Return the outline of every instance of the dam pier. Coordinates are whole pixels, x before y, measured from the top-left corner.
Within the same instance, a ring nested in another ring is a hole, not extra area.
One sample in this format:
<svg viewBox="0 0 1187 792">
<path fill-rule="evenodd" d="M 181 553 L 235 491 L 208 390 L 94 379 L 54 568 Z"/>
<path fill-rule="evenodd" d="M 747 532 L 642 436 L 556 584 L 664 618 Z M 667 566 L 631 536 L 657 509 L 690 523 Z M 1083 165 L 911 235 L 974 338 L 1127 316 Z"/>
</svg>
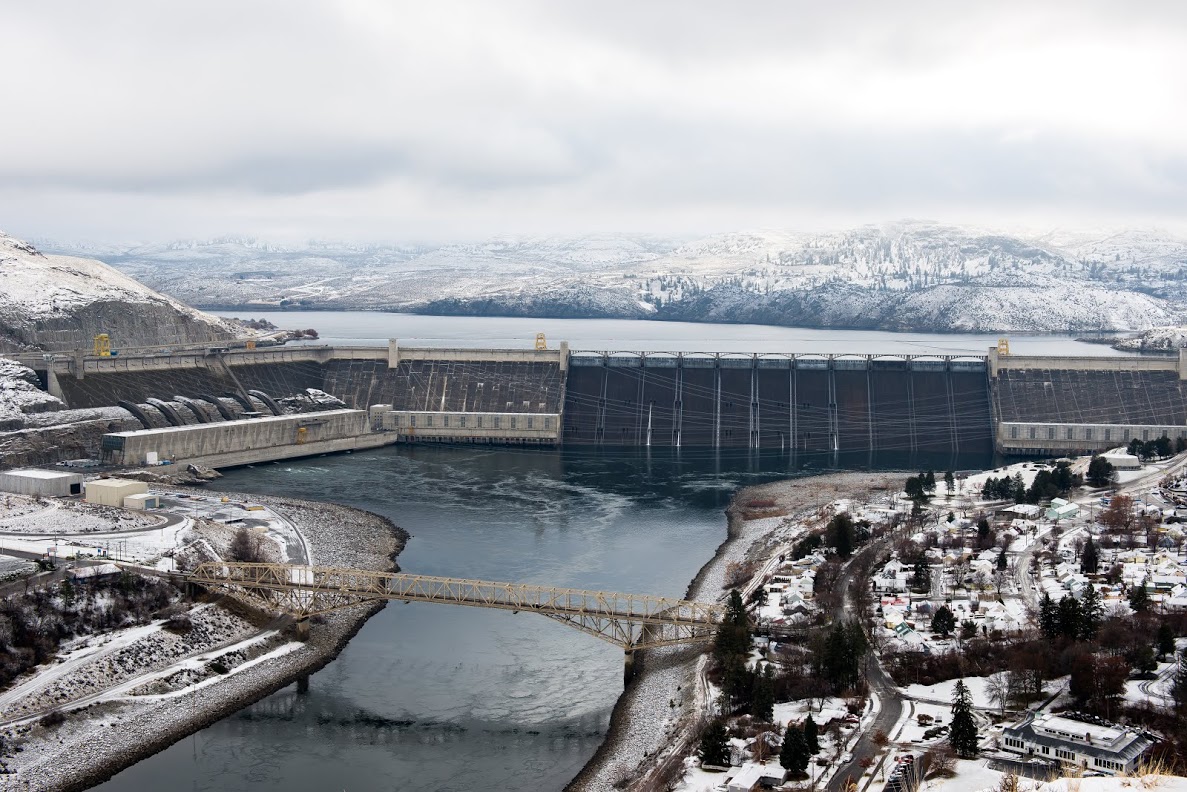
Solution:
<svg viewBox="0 0 1187 792">
<path fill-rule="evenodd" d="M 403 347 L 394 339 L 385 346 L 302 346 L 253 349 L 208 348 L 102 357 L 82 354 L 13 355 L 38 373 L 44 387 L 74 409 L 121 407 L 135 423 L 102 435 L 100 454 L 109 463 L 135 465 L 167 460 L 220 467 L 400 443 L 448 443 L 740 449 L 782 453 L 903 452 L 1045 455 L 1101 451 L 1135 439 L 1187 438 L 1187 356 L 1133 357 L 1050 357 L 1013 355 L 991 348 L 986 355 L 757 354 L 571 351 L 563 342 L 558 349 L 462 349 Z"/>
</svg>

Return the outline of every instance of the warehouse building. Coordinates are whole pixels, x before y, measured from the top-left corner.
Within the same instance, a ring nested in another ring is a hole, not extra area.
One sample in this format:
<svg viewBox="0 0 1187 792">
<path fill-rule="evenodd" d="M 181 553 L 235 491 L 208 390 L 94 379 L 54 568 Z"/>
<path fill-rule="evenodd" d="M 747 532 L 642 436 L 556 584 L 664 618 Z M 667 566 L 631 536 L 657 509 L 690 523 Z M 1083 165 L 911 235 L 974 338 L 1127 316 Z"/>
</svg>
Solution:
<svg viewBox="0 0 1187 792">
<path fill-rule="evenodd" d="M 18 469 L 0 473 L 0 491 L 29 496 L 54 497 L 77 495 L 82 493 L 84 478 L 82 474 L 60 471 L 36 469 Z"/>
<path fill-rule="evenodd" d="M 119 508 L 125 507 L 125 498 L 136 495 L 147 493 L 148 486 L 145 482 L 111 478 L 88 481 L 85 487 L 85 502 Z"/>
</svg>

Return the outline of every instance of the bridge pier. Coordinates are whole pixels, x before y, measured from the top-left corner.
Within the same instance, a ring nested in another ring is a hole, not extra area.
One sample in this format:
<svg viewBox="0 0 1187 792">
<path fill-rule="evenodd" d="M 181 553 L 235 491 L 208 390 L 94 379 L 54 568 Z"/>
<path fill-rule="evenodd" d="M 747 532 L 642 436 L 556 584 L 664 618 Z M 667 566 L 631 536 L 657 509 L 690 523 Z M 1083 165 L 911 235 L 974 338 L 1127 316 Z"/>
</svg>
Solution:
<svg viewBox="0 0 1187 792">
<path fill-rule="evenodd" d="M 635 660 L 633 648 L 627 648 L 624 652 L 624 686 L 629 685 L 635 674 Z"/>
<path fill-rule="evenodd" d="M 309 692 L 309 675 L 305 674 L 297 678 L 297 694 L 305 694 Z"/>
<path fill-rule="evenodd" d="M 310 626 L 309 617 L 297 619 L 295 624 L 296 630 L 296 636 L 299 641 L 308 641 L 310 630 Z"/>
</svg>

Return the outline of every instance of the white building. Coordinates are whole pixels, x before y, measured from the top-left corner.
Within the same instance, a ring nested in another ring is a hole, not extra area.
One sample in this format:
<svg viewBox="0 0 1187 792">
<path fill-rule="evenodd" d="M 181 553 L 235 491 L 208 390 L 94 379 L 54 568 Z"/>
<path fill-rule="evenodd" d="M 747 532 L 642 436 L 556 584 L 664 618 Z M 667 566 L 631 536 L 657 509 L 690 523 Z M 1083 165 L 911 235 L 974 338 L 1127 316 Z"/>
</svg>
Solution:
<svg viewBox="0 0 1187 792">
<path fill-rule="evenodd" d="M 82 474 L 62 471 L 35 469 L 17 469 L 0 473 L 0 491 L 29 496 L 58 497 L 81 494 L 84 478 Z"/>
<path fill-rule="evenodd" d="M 1028 713 L 1021 721 L 1004 729 L 1002 745 L 1005 750 L 1031 758 L 1046 759 L 1067 767 L 1077 766 L 1083 770 L 1111 773 L 1133 773 L 1143 755 L 1156 742 L 1149 735 L 1088 716 L 1071 717 L 1062 715 Z"/>
</svg>

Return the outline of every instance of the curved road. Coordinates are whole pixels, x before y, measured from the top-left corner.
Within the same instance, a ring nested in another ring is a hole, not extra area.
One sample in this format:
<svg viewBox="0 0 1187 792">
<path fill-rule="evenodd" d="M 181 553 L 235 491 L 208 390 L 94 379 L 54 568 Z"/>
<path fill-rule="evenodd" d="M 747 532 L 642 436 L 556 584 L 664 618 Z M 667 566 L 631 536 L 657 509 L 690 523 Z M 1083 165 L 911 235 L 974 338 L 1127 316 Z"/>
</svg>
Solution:
<svg viewBox="0 0 1187 792">
<path fill-rule="evenodd" d="M 879 731 L 890 736 L 902 713 L 905 696 L 882 667 L 875 650 L 871 649 L 865 659 L 865 675 L 871 691 L 877 695 L 881 706 L 872 723 L 864 730 L 851 749 L 852 759 L 838 768 L 825 787 L 826 792 L 843 792 L 850 777 L 855 781 L 861 777 L 864 771 L 861 763 L 866 759 L 875 760 L 882 749 L 874 744 L 874 735 Z M 883 548 L 888 540 L 882 539 L 867 545 L 845 565 L 837 583 L 844 595 L 834 614 L 835 620 L 854 619 L 851 591 L 854 575 L 854 562 L 860 557 L 877 553 Z"/>
</svg>

